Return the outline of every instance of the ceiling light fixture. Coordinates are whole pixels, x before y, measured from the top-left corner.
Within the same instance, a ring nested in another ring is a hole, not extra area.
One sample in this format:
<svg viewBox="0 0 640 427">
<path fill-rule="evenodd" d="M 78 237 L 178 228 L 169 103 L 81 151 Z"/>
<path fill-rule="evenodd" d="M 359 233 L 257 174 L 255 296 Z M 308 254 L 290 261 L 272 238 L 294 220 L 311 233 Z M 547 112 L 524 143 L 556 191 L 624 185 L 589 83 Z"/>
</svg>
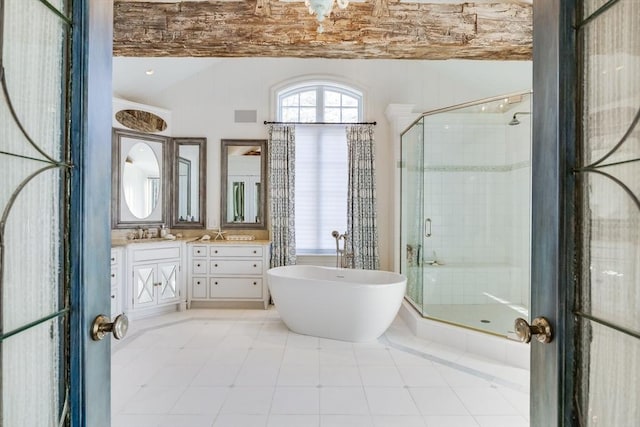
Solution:
<svg viewBox="0 0 640 427">
<path fill-rule="evenodd" d="M 323 23 L 324 19 L 330 16 L 335 2 L 341 10 L 347 7 L 349 3 L 349 0 L 305 0 L 305 4 L 309 9 L 310 14 L 315 14 L 317 20 L 319 24 L 317 30 L 318 34 L 324 32 Z"/>
<path fill-rule="evenodd" d="M 145 74 L 149 76 L 153 75 L 155 71 L 153 69 L 149 69 L 145 71 Z"/>
</svg>

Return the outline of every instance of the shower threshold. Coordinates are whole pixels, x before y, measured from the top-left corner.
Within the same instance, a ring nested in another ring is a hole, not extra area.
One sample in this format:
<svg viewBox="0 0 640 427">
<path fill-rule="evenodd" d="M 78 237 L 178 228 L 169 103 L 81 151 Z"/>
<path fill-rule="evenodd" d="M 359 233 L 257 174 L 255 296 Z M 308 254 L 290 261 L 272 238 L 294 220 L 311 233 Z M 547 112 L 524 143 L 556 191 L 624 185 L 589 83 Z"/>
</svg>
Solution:
<svg viewBox="0 0 640 427">
<path fill-rule="evenodd" d="M 518 317 L 528 318 L 528 311 L 527 307 L 521 305 L 507 304 L 425 304 L 423 310 L 423 315 L 431 319 L 440 320 L 510 338 L 514 338 L 514 321 Z"/>
</svg>

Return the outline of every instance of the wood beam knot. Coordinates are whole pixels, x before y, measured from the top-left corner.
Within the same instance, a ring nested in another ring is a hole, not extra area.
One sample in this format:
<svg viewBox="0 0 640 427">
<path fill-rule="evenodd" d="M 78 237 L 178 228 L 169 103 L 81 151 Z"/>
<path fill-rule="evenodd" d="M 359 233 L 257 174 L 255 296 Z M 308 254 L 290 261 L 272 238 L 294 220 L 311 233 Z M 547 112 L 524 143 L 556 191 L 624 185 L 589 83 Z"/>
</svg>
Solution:
<svg viewBox="0 0 640 427">
<path fill-rule="evenodd" d="M 257 0 L 256 2 L 255 15 L 260 16 L 271 16 L 271 13 L 270 0 Z"/>
</svg>

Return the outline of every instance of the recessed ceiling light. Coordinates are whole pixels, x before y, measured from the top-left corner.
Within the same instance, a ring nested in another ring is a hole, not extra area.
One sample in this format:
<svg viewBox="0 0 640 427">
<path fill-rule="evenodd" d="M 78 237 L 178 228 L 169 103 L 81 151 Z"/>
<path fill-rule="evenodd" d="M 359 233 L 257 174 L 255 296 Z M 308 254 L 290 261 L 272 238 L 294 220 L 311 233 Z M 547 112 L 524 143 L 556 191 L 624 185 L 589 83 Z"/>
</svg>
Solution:
<svg viewBox="0 0 640 427">
<path fill-rule="evenodd" d="M 145 74 L 149 76 L 153 75 L 155 71 L 153 69 L 149 69 L 145 71 Z"/>
</svg>

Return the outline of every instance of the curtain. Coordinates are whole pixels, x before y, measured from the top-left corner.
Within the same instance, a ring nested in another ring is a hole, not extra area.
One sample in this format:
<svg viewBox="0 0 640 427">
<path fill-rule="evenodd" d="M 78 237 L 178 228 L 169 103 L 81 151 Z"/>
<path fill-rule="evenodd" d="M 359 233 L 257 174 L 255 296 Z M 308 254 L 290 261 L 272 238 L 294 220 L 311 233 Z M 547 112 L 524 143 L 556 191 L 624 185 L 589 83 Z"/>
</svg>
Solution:
<svg viewBox="0 0 640 427">
<path fill-rule="evenodd" d="M 269 206 L 270 214 L 272 247 L 270 267 L 296 264 L 295 226 L 295 127 L 287 125 L 270 125 L 268 129 L 269 138 L 268 163 L 269 189 L 270 201 Z"/>
<path fill-rule="evenodd" d="M 348 165 L 348 205 L 347 214 L 348 252 L 353 255 L 353 268 L 377 270 L 379 266 L 378 239 L 376 221 L 375 160 L 374 145 L 374 130 L 373 125 L 355 125 L 347 127 Z"/>
</svg>

